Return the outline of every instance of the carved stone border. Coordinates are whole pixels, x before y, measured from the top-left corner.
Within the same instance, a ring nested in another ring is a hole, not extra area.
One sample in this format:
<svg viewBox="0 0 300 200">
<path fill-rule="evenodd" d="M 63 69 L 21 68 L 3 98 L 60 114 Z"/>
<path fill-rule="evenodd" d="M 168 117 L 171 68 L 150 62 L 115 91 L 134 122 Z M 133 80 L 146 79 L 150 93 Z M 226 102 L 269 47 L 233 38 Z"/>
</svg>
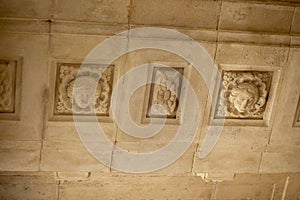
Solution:
<svg viewBox="0 0 300 200">
<path fill-rule="evenodd" d="M 293 127 L 300 127 L 300 94 L 299 97 L 296 111 L 294 119 Z"/>
<path fill-rule="evenodd" d="M 272 72 L 272 77 L 270 85 L 269 93 L 267 99 L 262 118 L 258 119 L 242 118 L 225 118 L 224 126 L 263 126 L 268 127 L 273 119 L 273 112 L 275 101 L 277 97 L 277 91 L 281 81 L 282 81 L 281 72 L 281 67 L 262 66 L 244 65 L 240 65 L 220 64 L 219 69 L 221 74 L 226 71 L 255 72 Z M 219 83 L 215 87 L 213 98 L 213 102 L 210 114 L 210 120 L 213 125 L 222 125 L 222 119 L 216 117 L 215 115 L 219 99 L 219 95 L 221 87 L 221 81 L 223 80 L 218 80 Z"/>
<path fill-rule="evenodd" d="M 153 62 L 149 63 L 148 78 L 147 76 L 148 81 L 152 80 L 155 73 L 156 68 L 157 68 L 163 67 L 164 66 L 156 66 L 160 64 L 167 66 L 168 66 L 176 70 L 180 73 L 187 79 L 189 79 L 190 75 L 190 67 L 188 63 L 182 62 L 166 62 L 156 61 L 158 62 Z M 153 84 L 146 86 L 145 94 L 145 98 L 143 104 L 143 109 L 142 114 L 141 123 L 146 124 L 150 122 L 151 121 L 148 115 L 148 112 L 151 101 L 153 89 L 154 88 Z M 179 125 L 180 123 L 181 110 L 179 105 L 177 109 L 176 114 L 175 116 L 167 116 L 166 120 L 166 124 L 172 124 Z M 179 96 L 180 102 L 186 103 L 185 102 L 185 94 L 184 87 L 182 84 L 182 79 L 179 84 Z M 153 116 L 151 117 L 154 119 L 158 119 L 158 121 L 154 120 L 151 122 L 154 123 L 160 123 L 159 118 L 160 120 L 162 118 L 158 116 L 157 117 Z"/>
<path fill-rule="evenodd" d="M 58 101 L 57 97 L 59 88 L 58 87 L 58 68 L 64 64 L 68 65 L 81 66 L 81 60 L 54 60 L 51 62 L 50 81 L 50 100 L 48 106 L 48 120 L 51 121 L 73 121 L 73 114 L 71 113 L 63 114 L 65 113 L 59 113 L 55 110 L 55 106 L 58 102 L 56 101 Z M 110 105 L 108 109 L 108 110 L 106 114 L 101 114 L 97 115 L 98 120 L 102 122 L 112 122 L 111 115 L 111 110 Z M 112 87 L 110 92 L 109 103 L 110 104 L 110 99 L 112 91 L 112 89 L 115 84 L 117 76 L 116 69 L 117 68 L 113 65 L 109 65 L 109 66 L 112 70 L 113 76 L 112 74 L 111 87 Z M 89 66 L 101 65 L 105 66 L 104 62 L 94 61 L 90 61 L 86 63 L 85 64 L 85 65 Z M 89 121 L 90 115 L 86 115 L 83 113 L 83 115 L 79 114 L 78 120 L 83 121 Z"/>
<path fill-rule="evenodd" d="M 6 111 L 4 112 L 0 112 L 0 120 L 20 120 L 21 99 L 21 92 L 22 72 L 22 67 L 23 61 L 21 57 L 1 57 L 0 60 L 1 63 L 7 63 L 7 67 L 11 68 L 9 69 L 10 71 L 4 76 L 6 76 L 11 80 L 5 80 L 10 82 L 11 88 L 11 93 L 9 99 L 10 97 L 11 104 L 10 108 Z M 5 89 L 2 84 L 1 87 L 3 87 L 2 89 Z"/>
</svg>

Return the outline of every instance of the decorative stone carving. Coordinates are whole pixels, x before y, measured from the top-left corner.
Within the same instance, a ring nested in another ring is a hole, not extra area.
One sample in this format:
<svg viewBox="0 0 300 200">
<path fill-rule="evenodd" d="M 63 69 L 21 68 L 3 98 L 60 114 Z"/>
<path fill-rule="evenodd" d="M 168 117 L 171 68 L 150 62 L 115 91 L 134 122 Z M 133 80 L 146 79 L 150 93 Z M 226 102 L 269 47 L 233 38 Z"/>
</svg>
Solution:
<svg viewBox="0 0 300 200">
<path fill-rule="evenodd" d="M 150 92 L 150 99 L 148 109 L 147 117 L 151 116 L 152 117 L 162 117 L 167 116 L 167 118 L 176 118 L 176 115 L 178 107 L 178 99 L 180 94 L 181 82 L 181 75 L 183 71 L 182 67 L 176 70 L 177 69 L 171 69 L 164 67 L 159 67 L 161 68 L 155 67 L 153 73 L 153 79 L 154 84 L 152 84 Z"/>
<path fill-rule="evenodd" d="M 85 65 L 80 71 L 78 75 L 80 64 L 58 64 L 57 75 L 56 90 L 56 97 L 55 114 L 63 115 L 68 114 L 91 114 L 94 112 L 98 115 L 108 115 L 109 108 L 110 102 L 110 97 L 112 88 L 113 74 L 113 67 L 111 66 L 105 69 L 104 67 L 97 65 Z M 76 78 L 76 84 L 74 83 Z M 93 88 L 96 88 L 94 92 Z M 72 105 L 73 107 L 73 113 L 72 110 Z"/>
<path fill-rule="evenodd" d="M 241 118 L 258 119 L 262 119 L 268 97 L 269 90 L 272 77 L 272 72 L 261 72 L 257 71 L 255 72 L 229 71 L 225 71 L 222 76 L 222 80 L 221 89 L 219 93 L 219 97 L 215 114 L 215 118 Z"/>
<path fill-rule="evenodd" d="M 15 90 L 16 84 L 15 80 L 16 74 L 16 62 L 14 61 L 10 61 L 0 60 L 0 112 L 3 113 L 14 113 L 15 109 L 14 110 L 15 104 L 14 106 L 15 98 Z"/>
<path fill-rule="evenodd" d="M 297 108 L 294 121 L 293 126 L 296 127 L 300 127 L 300 96 L 299 96 Z"/>
</svg>

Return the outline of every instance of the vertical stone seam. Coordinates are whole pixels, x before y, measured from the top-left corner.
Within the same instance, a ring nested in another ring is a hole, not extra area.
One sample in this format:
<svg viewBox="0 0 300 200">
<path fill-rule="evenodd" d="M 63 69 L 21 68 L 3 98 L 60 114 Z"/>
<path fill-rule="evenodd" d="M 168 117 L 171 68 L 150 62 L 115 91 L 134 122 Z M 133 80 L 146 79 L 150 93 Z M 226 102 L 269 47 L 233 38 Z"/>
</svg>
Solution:
<svg viewBox="0 0 300 200">
<path fill-rule="evenodd" d="M 197 142 L 196 145 L 195 151 L 193 155 L 191 166 L 191 170 L 192 176 L 194 174 L 194 170 L 195 160 L 198 154 L 197 151 L 199 148 L 199 142 Z"/>
<path fill-rule="evenodd" d="M 196 160 L 198 155 L 198 151 L 200 147 L 200 143 L 202 131 L 204 129 L 203 125 L 204 127 L 205 120 L 202 120 L 202 127 L 200 127 L 200 131 L 199 136 L 195 138 L 197 140 L 197 144 L 195 152 L 192 159 L 191 173 L 193 174 L 194 173 L 194 169 L 195 161 Z M 218 49 L 218 38 L 219 28 L 221 13 L 222 9 L 222 5 L 223 5 L 222 1 L 220 1 L 220 6 L 218 14 L 219 12 L 219 14 L 216 27 L 217 34 L 215 40 L 216 45 L 213 60 L 215 64 L 216 58 L 216 57 Z M 208 124 L 210 121 L 210 108 L 208 108 L 208 103 L 209 93 L 204 104 L 205 111 L 203 112 L 206 113 L 208 116 L 208 120 L 209 120 Z M 210 105 L 213 106 L 213 105 L 214 104 Z"/>
<path fill-rule="evenodd" d="M 212 193 L 211 196 L 210 200 L 216 200 L 216 196 L 218 189 L 218 182 L 214 182 L 213 185 Z"/>
<path fill-rule="evenodd" d="M 56 199 L 59 200 L 60 198 L 60 190 L 61 180 L 59 180 L 57 185 L 55 186 L 57 187 L 56 192 Z"/>
<path fill-rule="evenodd" d="M 132 29 L 131 28 L 131 18 L 133 10 L 133 0 L 130 0 L 129 5 L 127 8 L 128 12 L 127 18 L 129 18 L 127 20 L 128 30 Z"/>
<path fill-rule="evenodd" d="M 119 130 L 120 130 L 117 124 L 116 124 L 114 119 L 113 118 L 113 122 L 115 126 L 116 127 L 115 132 L 114 146 L 111 154 L 111 158 L 110 162 L 109 171 L 112 172 L 112 166 L 114 155 L 114 154 L 116 148 L 118 135 Z M 131 28 L 130 24 L 131 22 L 131 19 L 130 21 L 132 9 L 133 4 L 133 0 L 130 0 L 130 2 L 128 8 L 128 13 L 127 17 L 128 17 L 127 23 L 128 27 L 127 27 L 129 32 Z M 117 82 L 118 81 L 122 72 L 123 72 L 121 66 L 119 69 L 118 78 Z M 129 35 L 127 32 L 127 50 L 129 47 Z M 124 66 L 127 66 L 128 55 L 125 55 L 125 61 Z M 121 92 L 117 94 L 117 100 L 121 98 L 120 97 L 122 94 L 123 89 Z M 119 117 L 119 113 L 116 113 L 118 114 L 114 116 L 117 118 Z M 122 87 L 120 88 L 123 88 L 124 83 L 124 79 L 122 83 Z M 115 109 L 118 110 L 120 109 Z M 119 106 L 118 104 L 117 106 Z"/>
<path fill-rule="evenodd" d="M 44 85 L 43 100 L 43 120 L 41 138 L 41 143 L 39 159 L 39 171 L 41 171 L 41 167 L 42 155 L 44 143 L 46 127 L 47 127 L 47 122 L 49 95 L 49 84 L 50 76 L 49 78 L 50 72 L 49 74 L 51 67 L 51 48 L 52 50 L 51 43 L 51 30 L 52 26 L 51 26 L 53 21 L 52 18 L 52 12 L 54 9 L 54 1 L 56 0 L 51 0 L 53 1 L 50 1 L 49 9 L 48 24 L 48 44 L 47 59 L 48 57 L 47 63 L 46 82 L 45 87 Z"/>
</svg>

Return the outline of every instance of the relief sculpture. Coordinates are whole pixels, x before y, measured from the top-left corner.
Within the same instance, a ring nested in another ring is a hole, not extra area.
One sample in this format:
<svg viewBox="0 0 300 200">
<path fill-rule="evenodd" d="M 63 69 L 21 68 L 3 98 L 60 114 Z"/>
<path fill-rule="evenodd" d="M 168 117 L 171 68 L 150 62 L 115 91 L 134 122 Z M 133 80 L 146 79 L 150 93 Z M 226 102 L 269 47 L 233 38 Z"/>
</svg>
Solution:
<svg viewBox="0 0 300 200">
<path fill-rule="evenodd" d="M 15 66 L 16 68 L 15 62 L 10 62 L 0 61 L 0 112 L 6 113 L 10 113 L 14 112 L 14 100 L 15 82 Z"/>
<path fill-rule="evenodd" d="M 170 118 L 175 118 L 177 113 L 178 105 L 178 100 L 180 92 L 181 82 L 181 77 L 180 72 L 173 69 L 163 68 L 155 68 L 153 75 L 153 80 L 155 84 L 152 85 L 150 94 L 150 102 L 148 112 L 148 116 L 154 116 L 159 117 L 166 116 Z"/>
<path fill-rule="evenodd" d="M 98 115 L 108 115 L 109 108 L 113 74 L 113 67 L 111 66 L 105 69 L 102 67 L 88 66 L 84 66 L 83 71 L 82 69 L 77 76 L 78 70 L 80 65 L 61 64 L 58 69 L 57 87 L 56 104 L 56 114 L 91 114 L 94 112 Z M 96 88 L 94 92 L 93 88 Z M 73 105 L 73 111 L 71 110 Z"/>
<path fill-rule="evenodd" d="M 219 98 L 216 111 L 216 117 L 235 118 L 247 118 L 262 119 L 266 106 L 272 74 L 271 72 L 253 72 L 225 71 L 222 76 L 222 82 L 221 89 L 219 94 Z"/>
</svg>

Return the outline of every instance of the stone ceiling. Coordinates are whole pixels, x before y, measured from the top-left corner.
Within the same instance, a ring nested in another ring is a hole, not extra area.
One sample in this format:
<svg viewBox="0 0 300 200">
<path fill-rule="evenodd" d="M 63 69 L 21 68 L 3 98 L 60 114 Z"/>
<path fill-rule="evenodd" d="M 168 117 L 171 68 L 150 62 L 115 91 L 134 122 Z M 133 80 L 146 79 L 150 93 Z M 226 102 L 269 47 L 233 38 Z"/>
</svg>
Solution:
<svg viewBox="0 0 300 200">
<path fill-rule="evenodd" d="M 228 0 L 72 0 L 0 0 L 0 195 L 0 199 L 198 199 L 252 199 L 291 200 L 300 199 L 300 7 L 300 0 L 260 1 Z M 173 140 L 183 124 L 187 124 L 181 133 L 187 136 L 175 141 L 175 147 L 152 163 L 150 157 L 141 162 L 136 156 L 126 160 L 124 154 L 149 154 L 168 145 Z M 96 140 L 98 136 L 91 129 L 91 109 L 94 113 L 111 146 L 106 148 L 105 144 Z M 157 127 L 166 115 L 165 126 L 155 135 L 145 138 L 143 127 L 150 123 Z M 173 52 L 150 48 L 130 51 L 142 44 L 148 46 L 175 46 L 185 57 Z M 213 149 L 204 157 L 199 156 L 207 143 L 210 138 L 218 139 Z M 187 144 L 187 151 L 178 152 L 183 155 L 162 167 L 164 162 Z M 112 45 L 105 49 L 95 49 L 99 44 L 114 36 Z M 131 93 L 135 81 L 152 81 L 156 83 L 139 87 Z M 129 122 L 139 125 L 143 131 L 126 131 Z M 147 27 L 165 28 L 155 32 L 134 32 Z M 77 132 L 73 115 L 84 128 L 83 135 Z M 123 167 L 132 172 L 139 172 L 141 165 L 153 173 L 125 173 Z M 129 74 L 143 64 L 145 68 L 130 78 Z M 191 49 L 195 43 L 200 45 L 201 51 Z M 174 35 L 170 35 L 162 30 L 173 30 Z M 118 52 L 127 52 L 117 57 L 113 56 Z M 198 73 L 198 68 L 210 76 Z M 194 96 L 198 106 L 191 101 Z M 89 92 L 96 93 L 92 98 Z M 195 95 L 188 96 L 192 90 Z M 220 76 L 213 76 L 218 71 Z"/>
</svg>

